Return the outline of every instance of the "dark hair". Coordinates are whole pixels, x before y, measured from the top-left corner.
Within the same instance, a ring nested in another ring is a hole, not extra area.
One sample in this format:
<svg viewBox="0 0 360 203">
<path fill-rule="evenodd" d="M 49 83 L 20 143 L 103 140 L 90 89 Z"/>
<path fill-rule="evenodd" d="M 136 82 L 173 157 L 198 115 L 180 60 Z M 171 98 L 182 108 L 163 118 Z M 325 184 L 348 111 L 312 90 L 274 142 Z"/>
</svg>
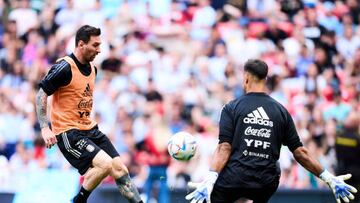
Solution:
<svg viewBox="0 0 360 203">
<path fill-rule="evenodd" d="M 84 25 L 77 30 L 75 40 L 75 46 L 77 46 L 80 40 L 86 42 L 84 43 L 88 43 L 90 39 L 91 36 L 98 36 L 102 33 L 101 32 L 100 28 L 96 28 L 88 25 Z"/>
<path fill-rule="evenodd" d="M 245 64 L 244 69 L 247 73 L 248 72 L 253 75 L 260 80 L 265 79 L 267 76 L 268 72 L 268 68 L 267 64 L 263 61 L 258 59 L 249 59 Z"/>
</svg>

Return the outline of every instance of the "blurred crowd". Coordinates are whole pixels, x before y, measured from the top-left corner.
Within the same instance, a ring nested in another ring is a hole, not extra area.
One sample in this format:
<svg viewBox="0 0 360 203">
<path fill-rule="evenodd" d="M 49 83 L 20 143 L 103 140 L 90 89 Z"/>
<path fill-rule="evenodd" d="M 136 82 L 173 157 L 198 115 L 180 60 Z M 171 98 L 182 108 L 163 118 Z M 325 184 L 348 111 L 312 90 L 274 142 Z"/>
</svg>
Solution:
<svg viewBox="0 0 360 203">
<path fill-rule="evenodd" d="M 98 70 L 94 98 L 94 110 L 93 115 L 102 131 L 110 137 L 139 187 L 146 188 L 155 181 L 160 180 L 159 195 L 166 195 L 169 188 L 184 188 L 188 180 L 200 181 L 208 168 L 212 153 L 217 143 L 219 114 L 223 104 L 242 95 L 242 66 L 248 58 L 261 58 L 269 64 L 268 93 L 286 107 L 292 115 L 303 143 L 320 162 L 331 171 L 336 172 L 340 157 L 336 153 L 336 137 L 349 130 L 359 137 L 360 91 L 360 3 L 356 0 L 199 0 L 0 0 L 0 156 L 0 190 L 6 190 L 6 172 L 46 169 L 56 169 L 67 170 L 71 168 L 57 148 L 45 149 L 35 111 L 34 102 L 39 83 L 57 58 L 70 54 L 74 47 L 74 31 L 85 23 L 102 29 L 101 52 L 94 61 Z M 315 188 L 322 187 L 318 180 L 297 164 L 288 149 L 284 146 L 280 161 L 282 172 L 280 187 L 289 188 Z M 168 139 L 172 134 L 182 130 L 190 132 L 198 138 L 197 155 L 188 163 L 175 161 L 168 156 L 167 149 Z M 354 150 L 353 159 L 359 161 Z"/>
</svg>

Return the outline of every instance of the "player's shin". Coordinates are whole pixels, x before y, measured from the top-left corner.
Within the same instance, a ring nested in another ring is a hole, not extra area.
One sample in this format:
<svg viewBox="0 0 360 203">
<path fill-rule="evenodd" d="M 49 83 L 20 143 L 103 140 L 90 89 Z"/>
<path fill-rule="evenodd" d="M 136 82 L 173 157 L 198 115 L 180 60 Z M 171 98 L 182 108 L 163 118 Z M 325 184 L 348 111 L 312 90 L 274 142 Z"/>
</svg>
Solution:
<svg viewBox="0 0 360 203">
<path fill-rule="evenodd" d="M 143 202 L 140 197 L 139 193 L 136 187 L 132 182 L 128 174 L 126 174 L 120 177 L 115 180 L 121 194 L 124 197 L 131 203 L 143 203 Z"/>
</svg>

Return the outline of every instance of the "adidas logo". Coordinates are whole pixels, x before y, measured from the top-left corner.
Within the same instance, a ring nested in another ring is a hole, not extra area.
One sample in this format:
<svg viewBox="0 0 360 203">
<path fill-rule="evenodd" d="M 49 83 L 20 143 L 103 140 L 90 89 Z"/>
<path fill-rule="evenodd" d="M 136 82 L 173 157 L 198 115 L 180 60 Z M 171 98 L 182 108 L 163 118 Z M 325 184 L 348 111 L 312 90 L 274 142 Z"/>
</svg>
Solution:
<svg viewBox="0 0 360 203">
<path fill-rule="evenodd" d="M 244 118 L 243 121 L 245 123 L 256 124 L 260 125 L 273 127 L 273 122 L 271 121 L 263 108 L 264 107 L 258 107 L 256 110 L 252 111 L 253 112 L 246 115 L 248 116 Z"/>
<path fill-rule="evenodd" d="M 92 92 L 91 91 L 90 86 L 87 82 L 87 85 L 82 95 L 85 97 L 89 97 L 92 96 Z"/>
</svg>

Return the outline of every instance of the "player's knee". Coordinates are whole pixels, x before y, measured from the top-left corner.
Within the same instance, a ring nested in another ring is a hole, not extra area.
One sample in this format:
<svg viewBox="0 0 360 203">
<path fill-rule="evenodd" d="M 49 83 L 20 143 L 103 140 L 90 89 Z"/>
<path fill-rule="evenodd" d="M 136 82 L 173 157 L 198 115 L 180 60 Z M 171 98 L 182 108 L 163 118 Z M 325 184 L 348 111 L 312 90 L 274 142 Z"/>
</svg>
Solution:
<svg viewBox="0 0 360 203">
<path fill-rule="evenodd" d="M 128 170 L 127 168 L 122 162 L 120 158 L 121 157 L 117 157 L 113 159 L 112 160 L 112 168 L 111 170 L 112 176 L 118 177 L 122 176 L 126 174 L 128 174 Z"/>
<path fill-rule="evenodd" d="M 101 170 L 102 170 L 104 174 L 109 174 L 111 172 L 112 168 L 112 160 L 110 159 L 105 159 L 101 165 Z"/>
</svg>

